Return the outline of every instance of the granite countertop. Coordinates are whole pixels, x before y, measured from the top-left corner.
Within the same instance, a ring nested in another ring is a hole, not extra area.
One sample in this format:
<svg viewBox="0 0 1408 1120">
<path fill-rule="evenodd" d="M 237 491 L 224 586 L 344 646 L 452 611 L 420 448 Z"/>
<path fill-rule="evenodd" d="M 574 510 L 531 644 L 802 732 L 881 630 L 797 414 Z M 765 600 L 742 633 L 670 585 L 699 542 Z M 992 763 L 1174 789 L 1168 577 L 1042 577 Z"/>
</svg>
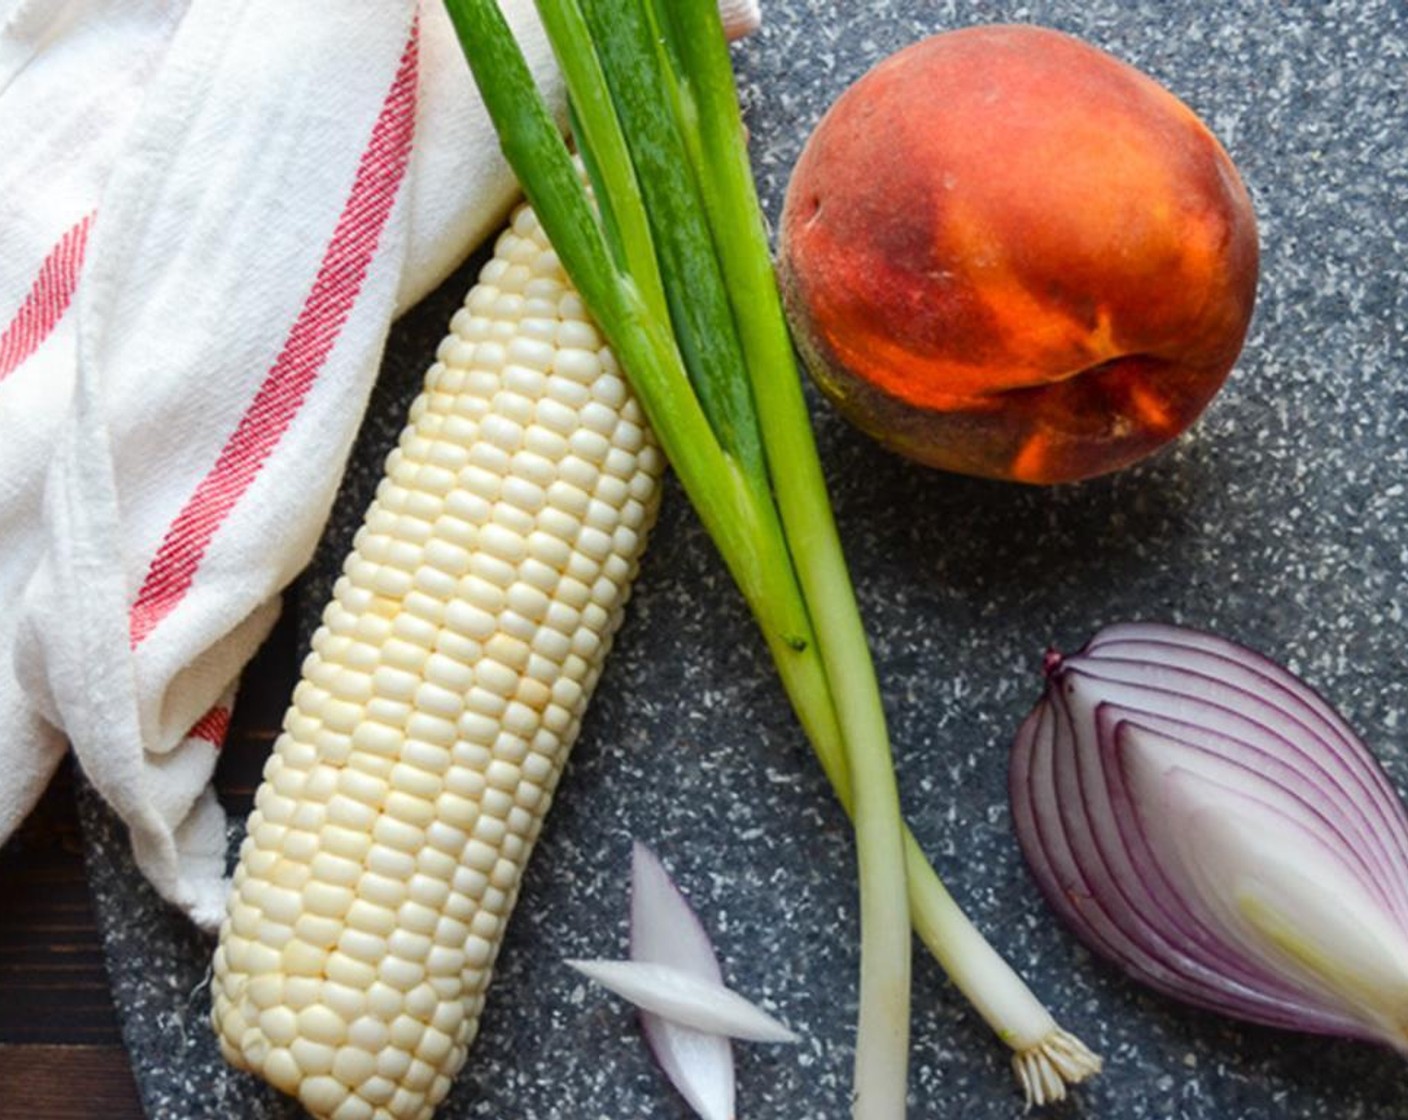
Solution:
<svg viewBox="0 0 1408 1120">
<path fill-rule="evenodd" d="M 1192 105 L 1222 138 L 1246 177 L 1261 222 L 1263 269 L 1256 320 L 1230 384 L 1189 436 L 1139 468 L 1075 487 L 1023 488 L 942 475 L 888 455 L 817 406 L 820 442 L 889 707 L 903 791 L 915 833 L 969 913 L 1068 1025 L 1104 1055 L 1108 1070 L 1056 1114 L 1125 1120 L 1146 1116 L 1198 1120 L 1381 1120 L 1408 1115 L 1408 1082 L 1399 1059 L 1374 1048 L 1237 1025 L 1144 992 L 1083 951 L 1046 910 L 1020 862 L 1004 793 L 1008 742 L 1040 690 L 1040 655 L 1049 642 L 1072 649 L 1106 622 L 1142 617 L 1212 628 L 1286 662 L 1331 698 L 1371 744 L 1401 789 L 1408 784 L 1408 649 L 1402 620 L 1408 593 L 1408 300 L 1402 274 L 1408 251 L 1408 11 L 1402 1 L 1267 3 L 1260 0 L 1034 0 L 1028 3 L 885 0 L 872 4 L 769 0 L 764 31 L 736 49 L 761 191 L 773 217 L 803 139 L 831 99 L 879 58 L 932 31 L 976 22 L 1033 21 L 1077 33 L 1154 75 Z M 672 485 L 621 632 L 528 875 L 476 1047 L 440 1116 L 540 1120 L 688 1116 L 651 1064 L 629 1010 L 561 965 L 563 957 L 623 954 L 630 839 L 641 838 L 661 855 L 713 933 L 730 983 L 772 1009 L 804 1037 L 799 1047 L 739 1046 L 739 1116 L 755 1120 L 846 1116 L 856 972 L 853 852 L 847 828 L 786 710 L 760 640 L 679 490 Z M 220 1064 L 206 1024 L 208 945 L 153 900 L 130 865 L 120 833 L 90 796 L 84 805 L 90 867 L 123 1026 L 150 1116 L 162 1119 L 293 1117 L 296 1110 Z M 921 951 L 916 952 L 912 1116 L 988 1120 L 1022 1112 L 1005 1055 Z M 307 631 L 410 396 L 469 274 L 463 272 L 396 330 L 380 390 L 320 560 L 294 596 Z"/>
</svg>

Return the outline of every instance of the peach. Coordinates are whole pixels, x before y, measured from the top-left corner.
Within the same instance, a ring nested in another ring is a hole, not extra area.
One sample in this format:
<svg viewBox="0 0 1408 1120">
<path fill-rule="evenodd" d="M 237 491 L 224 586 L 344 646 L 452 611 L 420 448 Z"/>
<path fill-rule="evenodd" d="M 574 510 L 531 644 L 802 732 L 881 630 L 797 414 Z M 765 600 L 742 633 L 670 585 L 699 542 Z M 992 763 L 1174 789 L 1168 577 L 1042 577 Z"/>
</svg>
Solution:
<svg viewBox="0 0 1408 1120">
<path fill-rule="evenodd" d="M 809 139 L 788 185 L 780 232 L 780 278 L 789 319 L 803 360 L 825 392 L 853 423 L 904 455 L 944 469 L 1035 483 L 1071 481 L 1118 469 L 1160 448 L 1195 420 L 1221 386 L 1240 352 L 1252 313 L 1258 270 L 1258 240 L 1251 200 L 1229 156 L 1192 110 L 1148 76 L 1079 39 L 1033 26 L 985 26 L 943 33 L 903 49 L 863 76 L 834 103 Z"/>
</svg>

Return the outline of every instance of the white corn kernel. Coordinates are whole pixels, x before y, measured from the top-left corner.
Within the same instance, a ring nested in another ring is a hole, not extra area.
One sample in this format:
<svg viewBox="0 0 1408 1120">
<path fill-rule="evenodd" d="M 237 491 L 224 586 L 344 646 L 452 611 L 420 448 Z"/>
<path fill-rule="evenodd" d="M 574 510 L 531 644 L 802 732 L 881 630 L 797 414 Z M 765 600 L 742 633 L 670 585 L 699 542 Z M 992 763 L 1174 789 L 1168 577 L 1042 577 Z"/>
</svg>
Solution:
<svg viewBox="0 0 1408 1120">
<path fill-rule="evenodd" d="M 431 846 L 427 846 L 421 850 L 417 856 L 417 867 L 420 871 L 438 876 L 444 879 L 451 877 L 456 867 L 456 858 Z"/>
<path fill-rule="evenodd" d="M 375 1058 L 371 1052 L 358 1046 L 345 1046 L 340 1048 L 333 1062 L 332 1075 L 344 1084 L 360 1088 L 367 1081 L 375 1075 L 376 1065 Z"/>
<path fill-rule="evenodd" d="M 361 930 L 347 928 L 339 940 L 339 949 L 346 955 L 361 962 L 374 965 L 383 959 L 385 952 L 385 939 Z"/>
<path fill-rule="evenodd" d="M 358 1096 L 372 1107 L 384 1105 L 390 1101 L 398 1089 L 396 1082 L 387 1076 L 383 1076 L 378 1072 L 361 1083 L 358 1089 Z M 373 1058 L 373 1069 L 378 1070 L 381 1064 Z M 369 1117 L 376 1114 L 369 1111 Z"/>
<path fill-rule="evenodd" d="M 388 955 L 378 967 L 378 974 L 382 981 L 394 988 L 403 991 L 408 991 L 421 981 L 424 975 L 423 967 L 410 961 Z"/>
<path fill-rule="evenodd" d="M 334 950 L 329 956 L 325 968 L 325 974 L 329 981 L 365 991 L 375 978 L 375 969 L 367 963 L 357 960 L 338 950 Z"/>
<path fill-rule="evenodd" d="M 367 912 L 379 915 L 382 910 L 395 910 L 406 897 L 407 887 L 404 879 L 381 874 L 368 870 L 362 874 L 357 886 L 357 894 L 360 899 L 371 904 L 373 908 Z"/>
<path fill-rule="evenodd" d="M 375 1054 L 383 1050 L 389 1043 L 389 1029 L 386 1019 L 375 1013 L 357 1019 L 349 1024 L 348 1039 L 350 1044 L 370 1054 Z M 398 1002 L 397 1014 L 400 1006 Z"/>
<path fill-rule="evenodd" d="M 319 1047 L 297 1039 L 290 1047 L 290 1052 L 306 1075 L 298 1093 L 301 1103 L 311 1112 L 329 1115 L 342 1104 L 349 1094 L 349 1088 L 329 1075 L 332 1067 L 333 1052 L 325 1047 Z"/>
<path fill-rule="evenodd" d="M 299 1016 L 287 1007 L 280 1006 L 271 1008 L 262 1012 L 259 1019 L 259 1028 L 274 1046 L 286 1046 L 297 1037 L 299 1026 Z"/>
<path fill-rule="evenodd" d="M 376 820 L 377 810 L 367 805 L 354 800 L 346 795 L 338 794 L 329 800 L 326 813 L 326 824 L 348 832 L 359 833 L 369 830 Z M 320 835 L 322 843 L 326 846 L 329 842 L 329 829 L 324 829 Z M 345 845 L 349 843 L 340 832 L 334 842 Z M 339 854 L 347 855 L 352 859 L 345 846 L 337 850 Z"/>
<path fill-rule="evenodd" d="M 330 981 L 323 985 L 320 998 L 322 1006 L 334 1013 L 345 1037 L 346 1025 L 365 1013 L 367 1002 L 365 990 Z"/>
<path fill-rule="evenodd" d="M 345 1021 L 328 1006 L 313 1004 L 298 1014 L 298 1031 L 301 1036 L 313 1042 L 333 1046 L 340 1045 L 346 1036 L 347 1026 Z"/>
<path fill-rule="evenodd" d="M 328 957 L 328 952 L 307 943 L 295 936 L 285 946 L 281 955 L 283 969 L 286 973 L 304 975 L 321 973 Z"/>
</svg>

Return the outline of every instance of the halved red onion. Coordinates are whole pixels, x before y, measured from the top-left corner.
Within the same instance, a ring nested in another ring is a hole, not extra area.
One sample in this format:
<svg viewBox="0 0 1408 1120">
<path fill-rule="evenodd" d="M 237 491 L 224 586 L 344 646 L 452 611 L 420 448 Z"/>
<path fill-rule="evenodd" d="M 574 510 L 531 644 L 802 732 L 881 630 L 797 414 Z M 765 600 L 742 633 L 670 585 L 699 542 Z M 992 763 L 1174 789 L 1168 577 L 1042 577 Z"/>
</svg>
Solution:
<svg viewBox="0 0 1408 1120">
<path fill-rule="evenodd" d="M 1010 792 L 1017 835 L 1024 854 L 1048 901 L 1087 944 L 1145 984 L 1196 1005 L 1263 1024 L 1380 1041 L 1408 1054 L 1408 814 L 1382 768 L 1342 718 L 1308 686 L 1262 656 L 1212 635 L 1153 623 L 1107 627 L 1074 656 L 1047 655 L 1045 694 L 1018 731 L 1012 758 Z"/>
</svg>

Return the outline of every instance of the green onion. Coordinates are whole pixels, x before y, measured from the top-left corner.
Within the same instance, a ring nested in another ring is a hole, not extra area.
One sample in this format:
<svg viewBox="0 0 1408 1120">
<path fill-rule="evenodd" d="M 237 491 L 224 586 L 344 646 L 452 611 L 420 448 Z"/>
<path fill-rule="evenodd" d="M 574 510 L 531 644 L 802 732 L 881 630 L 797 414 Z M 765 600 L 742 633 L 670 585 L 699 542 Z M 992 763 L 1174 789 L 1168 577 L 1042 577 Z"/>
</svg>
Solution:
<svg viewBox="0 0 1408 1120">
<path fill-rule="evenodd" d="M 855 828 L 859 874 L 861 966 L 853 1115 L 871 1120 L 904 1116 L 907 1087 L 911 924 L 967 996 L 1011 1047 L 1030 1100 L 1059 1099 L 1066 1084 L 1098 1069 L 1098 1060 L 1062 1030 L 959 910 L 903 824 L 880 691 L 831 509 L 772 267 L 767 235 L 750 168 L 728 49 L 713 0 L 539 0 L 539 12 L 566 79 L 574 137 L 593 188 L 589 194 L 494 0 L 445 0 L 507 157 L 567 271 L 615 352 L 673 467 L 761 628 L 792 705 Z"/>
</svg>

